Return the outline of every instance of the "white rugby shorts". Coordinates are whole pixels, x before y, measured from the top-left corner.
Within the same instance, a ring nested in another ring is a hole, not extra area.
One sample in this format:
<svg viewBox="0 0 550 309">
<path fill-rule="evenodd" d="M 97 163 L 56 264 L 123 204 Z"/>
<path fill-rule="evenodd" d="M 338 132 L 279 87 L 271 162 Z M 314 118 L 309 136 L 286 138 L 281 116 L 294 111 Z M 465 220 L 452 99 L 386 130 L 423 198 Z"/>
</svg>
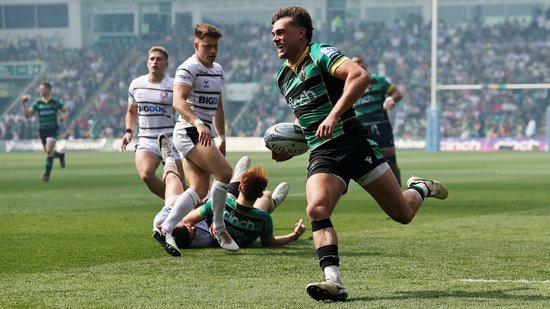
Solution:
<svg viewBox="0 0 550 309">
<path fill-rule="evenodd" d="M 136 153 L 143 151 L 146 151 L 154 154 L 158 156 L 159 157 L 161 157 L 161 153 L 156 139 L 140 137 L 137 144 L 136 145 Z M 181 158 L 175 146 L 173 144 L 173 156 L 175 160 L 181 160 Z"/>
<path fill-rule="evenodd" d="M 198 143 L 198 132 L 196 127 L 191 127 L 185 128 L 179 121 L 174 128 L 173 143 L 179 154 L 183 159 Z"/>
</svg>

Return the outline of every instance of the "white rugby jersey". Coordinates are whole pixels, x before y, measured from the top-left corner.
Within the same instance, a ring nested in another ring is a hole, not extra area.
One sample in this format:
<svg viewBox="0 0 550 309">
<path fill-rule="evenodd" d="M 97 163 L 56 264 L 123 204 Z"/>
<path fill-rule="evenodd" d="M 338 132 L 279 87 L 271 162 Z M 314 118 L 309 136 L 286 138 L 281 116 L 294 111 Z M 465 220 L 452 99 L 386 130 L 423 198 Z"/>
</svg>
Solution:
<svg viewBox="0 0 550 309">
<path fill-rule="evenodd" d="M 190 244 L 190 248 L 202 248 L 211 247 L 214 239 L 210 232 L 209 227 L 206 221 L 204 219 L 196 224 L 195 225 L 195 236 L 193 240 L 192 240 Z"/>
<path fill-rule="evenodd" d="M 166 75 L 160 83 L 153 83 L 148 81 L 148 75 L 143 75 L 133 80 L 129 87 L 128 103 L 131 105 L 137 105 L 138 111 L 138 124 L 139 130 L 138 137 L 151 138 L 155 139 L 161 134 L 165 134 L 171 137 L 175 123 L 175 111 L 172 106 L 173 98 L 173 78 Z"/>
<path fill-rule="evenodd" d="M 223 83 L 223 69 L 221 65 L 215 62 L 213 63 L 213 67 L 209 68 L 205 66 L 193 55 L 186 60 L 177 68 L 174 80 L 175 83 L 191 86 L 192 88 L 190 95 L 187 101 L 195 115 L 201 120 L 210 128 L 211 132 L 215 131 L 212 124 L 215 113 L 221 96 Z M 193 126 L 179 115 L 179 120 L 185 128 Z"/>
</svg>

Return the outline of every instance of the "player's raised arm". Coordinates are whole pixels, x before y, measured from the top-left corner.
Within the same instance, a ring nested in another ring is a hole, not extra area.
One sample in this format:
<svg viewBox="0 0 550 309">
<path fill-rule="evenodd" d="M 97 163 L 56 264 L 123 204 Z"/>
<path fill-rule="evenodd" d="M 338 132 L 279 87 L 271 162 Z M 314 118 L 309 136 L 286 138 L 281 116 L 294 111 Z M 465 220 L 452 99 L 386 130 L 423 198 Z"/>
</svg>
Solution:
<svg viewBox="0 0 550 309">
<path fill-rule="evenodd" d="M 316 135 L 318 138 L 323 139 L 332 138 L 333 131 L 341 115 L 351 107 L 361 96 L 370 83 L 369 75 L 366 71 L 356 64 L 349 60 L 345 60 L 334 72 L 334 76 L 345 81 L 343 92 L 341 96 L 330 113 L 319 126 Z"/>
<path fill-rule="evenodd" d="M 199 143 L 206 147 L 210 146 L 211 140 L 211 135 L 210 131 L 203 121 L 197 117 L 193 112 L 187 101 L 191 95 L 192 87 L 188 85 L 178 83 L 174 83 L 173 94 L 173 106 L 183 119 L 192 124 L 196 127 L 199 134 Z"/>
<path fill-rule="evenodd" d="M 22 107 L 23 115 L 27 118 L 28 118 L 34 115 L 34 110 L 32 107 L 28 108 L 27 108 L 26 104 L 29 100 L 29 96 L 28 95 L 24 95 L 22 98 Z"/>
<path fill-rule="evenodd" d="M 226 140 L 225 123 L 225 119 L 223 106 L 222 95 L 220 95 L 218 103 L 218 107 L 214 116 L 213 123 L 214 121 L 214 127 L 215 127 L 218 134 L 219 146 L 218 146 L 221 153 L 225 156 L 226 154 Z"/>
</svg>

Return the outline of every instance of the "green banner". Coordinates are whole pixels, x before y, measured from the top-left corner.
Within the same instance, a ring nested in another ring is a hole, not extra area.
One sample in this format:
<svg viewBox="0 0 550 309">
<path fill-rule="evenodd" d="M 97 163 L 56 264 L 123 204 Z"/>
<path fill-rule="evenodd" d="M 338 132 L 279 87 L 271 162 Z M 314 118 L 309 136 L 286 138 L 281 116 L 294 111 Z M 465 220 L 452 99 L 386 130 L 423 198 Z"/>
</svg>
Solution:
<svg viewBox="0 0 550 309">
<path fill-rule="evenodd" d="M 35 76 L 40 73 L 41 69 L 41 64 L 36 62 L 0 62 L 0 79 L 26 79 L 31 78 Z"/>
</svg>

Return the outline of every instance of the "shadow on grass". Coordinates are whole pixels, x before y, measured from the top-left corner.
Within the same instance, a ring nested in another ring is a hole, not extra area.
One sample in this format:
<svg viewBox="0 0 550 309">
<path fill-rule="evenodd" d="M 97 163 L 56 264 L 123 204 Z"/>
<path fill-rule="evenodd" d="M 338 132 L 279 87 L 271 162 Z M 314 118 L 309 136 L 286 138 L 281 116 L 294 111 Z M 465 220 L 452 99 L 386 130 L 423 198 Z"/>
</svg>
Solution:
<svg viewBox="0 0 550 309">
<path fill-rule="evenodd" d="M 396 300 L 417 299 L 460 298 L 483 299 L 494 299 L 520 301 L 550 301 L 550 296 L 542 295 L 519 295 L 511 294 L 511 292 L 524 291 L 532 290 L 529 288 L 512 288 L 510 289 L 501 289 L 489 291 L 466 291 L 462 290 L 448 291 L 439 291 L 435 290 L 421 291 L 402 291 L 394 293 L 394 295 L 379 297 L 366 297 L 352 298 L 348 299 L 349 302 L 358 301 Z"/>
<path fill-rule="evenodd" d="M 310 245 L 304 246 L 294 246 L 290 245 L 285 247 L 263 247 L 257 246 L 242 248 L 243 250 L 247 250 L 254 253 L 256 255 L 265 255 L 272 256 L 276 255 L 283 256 L 299 256 L 301 257 L 310 255 L 316 258 L 317 254 L 314 248 Z M 340 254 L 340 257 L 346 258 L 347 257 L 362 257 L 383 256 L 387 257 L 388 255 L 383 253 L 377 252 L 352 251 Z"/>
</svg>

